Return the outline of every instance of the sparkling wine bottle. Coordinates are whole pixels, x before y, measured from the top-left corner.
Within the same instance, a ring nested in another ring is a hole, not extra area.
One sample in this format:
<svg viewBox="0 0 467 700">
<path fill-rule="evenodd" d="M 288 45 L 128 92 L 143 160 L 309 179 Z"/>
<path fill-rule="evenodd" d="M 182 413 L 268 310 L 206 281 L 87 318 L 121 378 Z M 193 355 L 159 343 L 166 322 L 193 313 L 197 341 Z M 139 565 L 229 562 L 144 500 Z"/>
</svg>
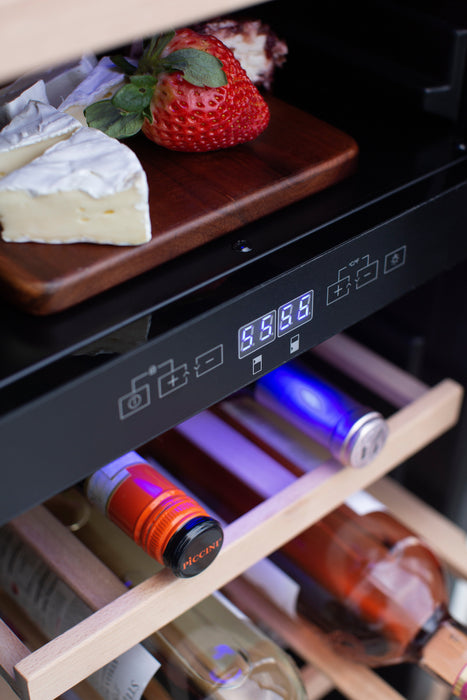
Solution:
<svg viewBox="0 0 467 700">
<path fill-rule="evenodd" d="M 412 532 L 387 512 L 380 503 L 365 493 L 359 493 L 280 549 L 273 558 L 298 584 L 293 605 L 295 612 L 313 622 L 326 632 L 330 641 L 340 654 L 374 667 L 404 662 L 415 662 L 450 685 L 455 695 L 467 699 L 467 631 L 452 618 L 448 610 L 448 595 L 443 567 L 431 550 Z M 234 428 L 209 411 L 205 411 L 154 440 L 150 446 L 157 459 L 175 474 L 221 517 L 228 522 L 290 483 L 295 477 L 288 468 L 291 456 L 282 464 L 261 449 Z"/>
<path fill-rule="evenodd" d="M 298 672 L 291 658 L 254 625 L 240 610 L 219 593 L 215 593 L 156 632 L 146 642 L 160 661 L 168 679 L 168 690 L 174 698 L 204 697 L 217 700 L 305 700 L 305 691 Z M 162 567 L 148 555 L 97 509 L 89 505 L 80 492 L 71 490 L 51 499 L 46 505 L 63 523 L 129 587 L 137 584 L 155 574 Z M 180 691 L 180 676 L 184 677 L 185 695 Z"/>
</svg>

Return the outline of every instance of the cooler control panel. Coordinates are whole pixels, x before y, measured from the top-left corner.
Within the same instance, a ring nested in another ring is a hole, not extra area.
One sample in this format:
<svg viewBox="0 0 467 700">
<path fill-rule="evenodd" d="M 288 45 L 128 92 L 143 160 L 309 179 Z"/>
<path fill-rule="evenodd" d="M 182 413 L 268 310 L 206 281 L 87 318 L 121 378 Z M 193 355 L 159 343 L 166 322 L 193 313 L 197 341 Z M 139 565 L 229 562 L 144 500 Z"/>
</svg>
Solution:
<svg viewBox="0 0 467 700">
<path fill-rule="evenodd" d="M 18 486 L 33 473 L 41 474 L 34 487 L 38 502 L 88 475 L 105 464 L 252 382 L 262 375 L 368 316 L 467 256 L 467 237 L 462 233 L 467 214 L 466 184 L 461 184 L 441 196 L 331 247 L 325 251 L 179 325 L 130 352 L 116 358 L 12 412 L 0 424 L 0 441 L 3 458 L 9 466 L 0 498 L 0 511 L 6 522 L 31 499 Z M 439 243 L 439 227 L 445 221 L 443 247 Z"/>
</svg>

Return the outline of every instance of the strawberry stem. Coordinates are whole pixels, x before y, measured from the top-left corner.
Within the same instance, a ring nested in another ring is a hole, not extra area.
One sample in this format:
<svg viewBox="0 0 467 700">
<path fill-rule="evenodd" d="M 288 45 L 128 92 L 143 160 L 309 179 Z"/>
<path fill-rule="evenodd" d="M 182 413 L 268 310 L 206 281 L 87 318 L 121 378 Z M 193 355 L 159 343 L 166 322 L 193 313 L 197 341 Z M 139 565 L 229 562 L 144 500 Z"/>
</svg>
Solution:
<svg viewBox="0 0 467 700">
<path fill-rule="evenodd" d="M 165 48 L 175 36 L 175 32 L 172 31 L 162 35 L 152 37 L 139 62 L 137 70 L 137 73 L 142 74 L 148 73 L 156 76 L 162 70 L 159 68 L 160 58 L 162 53 Z"/>
</svg>

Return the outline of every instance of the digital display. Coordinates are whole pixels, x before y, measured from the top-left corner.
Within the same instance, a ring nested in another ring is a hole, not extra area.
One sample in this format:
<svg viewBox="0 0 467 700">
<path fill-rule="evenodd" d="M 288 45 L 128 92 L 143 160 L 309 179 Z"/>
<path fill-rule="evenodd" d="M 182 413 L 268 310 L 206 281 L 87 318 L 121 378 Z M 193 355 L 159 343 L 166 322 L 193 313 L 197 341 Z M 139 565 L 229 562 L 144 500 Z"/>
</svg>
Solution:
<svg viewBox="0 0 467 700">
<path fill-rule="evenodd" d="M 238 355 L 240 359 L 252 353 L 257 351 L 266 345 L 274 341 L 276 337 L 276 311 L 274 310 L 267 313 L 253 321 L 241 327 L 238 332 Z"/>
<path fill-rule="evenodd" d="M 278 323 L 277 334 L 279 337 L 289 332 L 306 323 L 312 319 L 313 311 L 313 289 L 284 304 L 278 309 Z"/>
<path fill-rule="evenodd" d="M 238 331 L 238 355 L 241 359 L 259 350 L 279 337 L 285 335 L 313 319 L 313 290 L 310 290 L 280 306 L 278 310 L 272 310 L 251 322 L 242 326 Z"/>
</svg>

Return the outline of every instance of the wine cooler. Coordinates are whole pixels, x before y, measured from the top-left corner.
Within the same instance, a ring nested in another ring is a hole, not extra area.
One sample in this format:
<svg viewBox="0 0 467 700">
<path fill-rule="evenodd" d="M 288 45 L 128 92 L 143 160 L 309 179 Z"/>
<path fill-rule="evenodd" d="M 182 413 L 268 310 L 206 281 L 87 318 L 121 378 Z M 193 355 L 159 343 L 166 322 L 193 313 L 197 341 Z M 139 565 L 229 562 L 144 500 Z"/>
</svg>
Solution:
<svg viewBox="0 0 467 700">
<path fill-rule="evenodd" d="M 217 152 L 189 154 L 165 151 L 139 135 L 126 140 L 145 168 L 149 183 L 152 239 L 141 247 L 0 241 L 0 677 L 0 698 L 27 700 L 251 700 L 444 700 L 467 696 L 467 683 L 460 640 L 446 633 L 441 663 L 429 644 L 442 624 L 467 625 L 467 445 L 465 428 L 467 257 L 467 10 L 462 2 L 336 0 L 304 9 L 298 0 L 200 0 L 194 3 L 82 2 L 77 7 L 13 0 L 0 6 L 0 128 L 11 106 L 5 96 L 14 81 L 52 81 L 51 67 L 66 65 L 67 75 L 102 56 L 138 52 L 143 39 L 170 29 L 232 20 L 235 36 L 256 21 L 268 60 L 273 46 L 283 51 L 268 85 L 262 87 L 271 115 L 269 128 L 254 141 Z M 355 572 L 338 576 L 339 599 L 322 598 L 323 617 L 333 615 L 359 631 L 362 646 L 385 658 L 374 639 L 391 589 L 405 598 L 393 634 L 398 640 L 404 611 L 418 606 L 414 575 L 418 553 L 399 571 L 367 562 L 385 548 L 398 561 L 398 546 L 375 525 L 384 509 L 409 542 L 421 540 L 444 577 L 438 618 L 429 615 L 409 639 L 424 659 L 403 656 L 385 665 L 351 658 L 352 641 L 342 633 L 340 650 L 298 601 L 319 556 L 330 579 L 343 563 L 305 545 L 307 534 L 356 501 L 364 498 L 357 515 L 378 511 L 351 566 L 371 569 L 378 593 L 366 594 Z"/>
</svg>

